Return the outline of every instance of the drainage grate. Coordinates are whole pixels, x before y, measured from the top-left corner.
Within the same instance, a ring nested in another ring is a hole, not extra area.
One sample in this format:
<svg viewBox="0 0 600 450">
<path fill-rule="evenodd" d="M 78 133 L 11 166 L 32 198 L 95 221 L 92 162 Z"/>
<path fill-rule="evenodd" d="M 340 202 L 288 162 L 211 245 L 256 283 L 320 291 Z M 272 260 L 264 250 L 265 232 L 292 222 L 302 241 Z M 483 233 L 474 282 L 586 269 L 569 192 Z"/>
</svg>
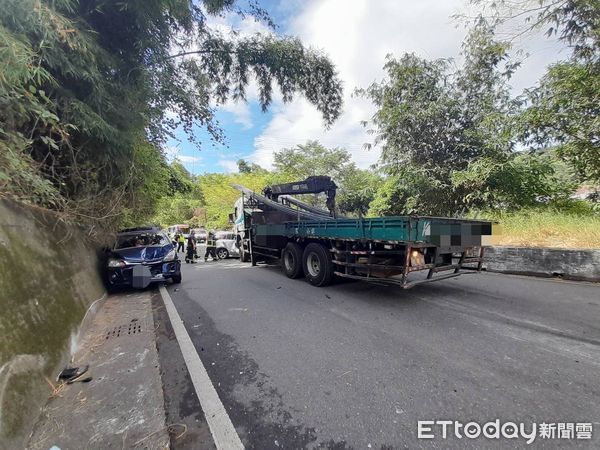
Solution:
<svg viewBox="0 0 600 450">
<path fill-rule="evenodd" d="M 138 334 L 142 332 L 141 325 L 138 319 L 132 319 L 128 324 L 124 324 L 113 328 L 113 329 L 108 331 L 105 337 L 107 339 L 120 337 L 121 335 L 125 335 Z"/>
<path fill-rule="evenodd" d="M 139 319 L 132 319 L 130 323 L 128 325 L 128 329 L 127 334 L 130 334 L 141 333 L 141 325 L 138 320 Z"/>
</svg>

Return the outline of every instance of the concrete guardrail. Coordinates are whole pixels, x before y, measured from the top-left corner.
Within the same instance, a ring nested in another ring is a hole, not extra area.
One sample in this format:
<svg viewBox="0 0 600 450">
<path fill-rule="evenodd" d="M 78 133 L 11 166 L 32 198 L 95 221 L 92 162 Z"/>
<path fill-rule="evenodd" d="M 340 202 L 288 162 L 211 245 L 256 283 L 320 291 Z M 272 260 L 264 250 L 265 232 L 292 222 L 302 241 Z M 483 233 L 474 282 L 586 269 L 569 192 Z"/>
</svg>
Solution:
<svg viewBox="0 0 600 450">
<path fill-rule="evenodd" d="M 513 247 L 499 247 L 487 247 L 485 254 L 485 258 L 483 266 L 487 271 L 547 277 L 559 277 L 572 280 L 593 281 L 600 282 L 600 250 L 577 249 L 541 248 Z"/>
</svg>

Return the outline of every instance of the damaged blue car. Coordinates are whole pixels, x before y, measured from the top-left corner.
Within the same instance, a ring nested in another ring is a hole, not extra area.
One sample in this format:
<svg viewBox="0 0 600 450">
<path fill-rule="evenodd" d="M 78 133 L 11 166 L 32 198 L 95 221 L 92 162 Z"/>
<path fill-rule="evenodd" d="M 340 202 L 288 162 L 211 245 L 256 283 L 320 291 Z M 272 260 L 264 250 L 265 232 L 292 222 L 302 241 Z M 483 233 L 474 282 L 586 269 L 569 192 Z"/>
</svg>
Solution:
<svg viewBox="0 0 600 450">
<path fill-rule="evenodd" d="M 105 267 L 107 287 L 111 290 L 116 290 L 121 287 L 146 288 L 150 283 L 169 280 L 175 283 L 181 283 L 181 262 L 178 256 L 176 248 L 166 234 L 157 228 L 147 227 L 125 229 L 118 234 L 115 244 L 108 253 Z"/>
</svg>

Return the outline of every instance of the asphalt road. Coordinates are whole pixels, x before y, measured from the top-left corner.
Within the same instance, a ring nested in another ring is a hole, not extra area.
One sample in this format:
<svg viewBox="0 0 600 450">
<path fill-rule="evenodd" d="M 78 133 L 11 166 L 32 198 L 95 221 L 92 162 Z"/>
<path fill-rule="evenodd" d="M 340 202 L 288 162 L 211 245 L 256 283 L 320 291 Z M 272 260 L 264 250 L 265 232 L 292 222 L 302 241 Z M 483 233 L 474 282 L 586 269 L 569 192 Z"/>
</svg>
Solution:
<svg viewBox="0 0 600 450">
<path fill-rule="evenodd" d="M 417 440 L 417 420 L 449 420 L 486 422 L 495 420 L 525 423 L 527 431 L 534 423 L 591 422 L 594 429 L 592 441 L 571 441 L 582 446 L 598 448 L 600 440 L 600 286 L 591 284 L 482 273 L 415 287 L 407 291 L 393 287 L 381 287 L 359 282 L 341 282 L 326 288 L 316 288 L 301 280 L 289 280 L 274 266 L 252 267 L 234 260 L 184 265 L 182 285 L 167 288 L 241 439 L 248 448 L 400 448 L 525 446 L 525 439 L 472 440 L 449 437 L 443 440 L 439 429 L 434 440 Z M 537 438 L 533 446 L 553 447 L 566 441 Z"/>
</svg>

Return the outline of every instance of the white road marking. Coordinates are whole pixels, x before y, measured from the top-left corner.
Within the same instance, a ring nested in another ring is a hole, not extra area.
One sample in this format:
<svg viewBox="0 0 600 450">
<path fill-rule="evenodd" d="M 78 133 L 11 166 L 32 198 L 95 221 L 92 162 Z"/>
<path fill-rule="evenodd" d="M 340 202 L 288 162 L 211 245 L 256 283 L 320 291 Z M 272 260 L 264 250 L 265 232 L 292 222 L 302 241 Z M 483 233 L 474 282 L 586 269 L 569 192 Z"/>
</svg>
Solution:
<svg viewBox="0 0 600 450">
<path fill-rule="evenodd" d="M 217 393 L 182 321 L 168 292 L 164 286 L 160 286 L 159 288 L 174 331 L 196 392 L 217 448 L 226 450 L 233 449 L 243 449 L 244 447 Z"/>
<path fill-rule="evenodd" d="M 206 270 L 215 269 L 229 269 L 252 268 L 257 268 L 250 265 L 252 264 L 244 263 L 223 263 L 208 261 L 210 262 L 201 262 L 194 264 L 193 268 L 197 270 L 208 269 Z"/>
</svg>

